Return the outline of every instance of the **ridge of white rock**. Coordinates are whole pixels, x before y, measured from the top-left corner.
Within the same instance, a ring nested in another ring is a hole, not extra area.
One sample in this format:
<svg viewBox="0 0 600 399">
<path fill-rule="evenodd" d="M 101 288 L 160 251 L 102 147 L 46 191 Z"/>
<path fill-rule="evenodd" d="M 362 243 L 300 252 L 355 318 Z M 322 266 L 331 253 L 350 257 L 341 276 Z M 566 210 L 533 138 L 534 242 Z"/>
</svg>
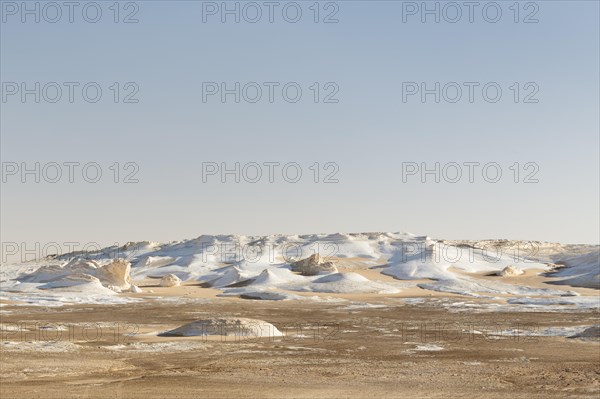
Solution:
<svg viewBox="0 0 600 399">
<path fill-rule="evenodd" d="M 114 296 L 115 292 L 135 292 L 134 283 L 145 278 L 162 278 L 172 275 L 182 281 L 199 281 L 223 291 L 223 295 L 237 295 L 244 298 L 277 299 L 298 299 L 296 292 L 369 293 L 391 293 L 408 284 L 422 288 L 425 296 L 429 290 L 476 296 L 499 294 L 533 297 L 554 297 L 560 302 L 564 296 L 575 294 L 560 285 L 600 289 L 600 245 L 566 245 L 529 241 L 491 240 L 467 241 L 434 240 L 428 237 L 404 233 L 365 233 L 248 236 L 238 235 L 205 235 L 189 240 L 159 244 L 147 242 L 131 243 L 94 252 L 93 260 L 77 258 L 81 253 L 66 254 L 30 262 L 3 265 L 0 269 L 0 287 L 3 298 L 33 302 L 43 297 L 45 304 L 52 295 L 57 303 L 66 298 L 75 298 L 80 303 L 105 295 L 109 300 L 128 299 L 126 295 Z M 556 284 L 556 289 L 543 289 L 517 284 L 506 284 L 500 279 L 484 279 L 482 274 L 513 274 L 512 268 L 525 271 L 539 270 L 541 278 L 548 277 L 547 283 Z M 358 274 L 369 268 L 368 278 L 365 282 L 349 272 Z M 393 281 L 382 275 L 383 282 L 377 281 L 376 272 L 404 281 Z M 325 260 L 333 256 L 337 262 L 332 266 Z M 587 300 L 569 300 L 579 306 Z M 112 258 L 117 249 L 122 260 Z M 338 274 L 331 279 L 322 278 Z"/>
<path fill-rule="evenodd" d="M 547 274 L 552 277 L 565 277 L 563 280 L 553 281 L 552 284 L 567 285 L 590 288 L 600 289 L 600 253 L 596 252 L 567 257 L 561 260 L 564 266 L 555 269 L 551 272 Z"/>
</svg>

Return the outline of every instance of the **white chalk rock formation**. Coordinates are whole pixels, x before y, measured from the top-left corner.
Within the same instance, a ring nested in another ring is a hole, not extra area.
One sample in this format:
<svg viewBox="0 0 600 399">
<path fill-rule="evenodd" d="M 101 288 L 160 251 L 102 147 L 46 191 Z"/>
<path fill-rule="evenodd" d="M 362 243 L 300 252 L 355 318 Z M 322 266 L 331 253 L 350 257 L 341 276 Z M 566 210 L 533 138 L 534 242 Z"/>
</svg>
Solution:
<svg viewBox="0 0 600 399">
<path fill-rule="evenodd" d="M 111 263 L 97 269 L 96 272 L 96 276 L 102 283 L 104 285 L 118 292 L 121 291 L 125 291 L 130 289 L 131 285 L 130 283 L 131 279 L 130 275 L 131 267 L 130 263 L 121 259 L 117 259 Z"/>
<path fill-rule="evenodd" d="M 173 274 L 167 274 L 161 278 L 160 285 L 162 287 L 172 287 L 181 285 L 181 279 L 175 275 Z"/>
<path fill-rule="evenodd" d="M 513 265 L 508 265 L 502 270 L 497 273 L 498 276 L 507 277 L 515 277 L 524 274 L 524 271 L 517 267 Z"/>
<path fill-rule="evenodd" d="M 102 267 L 96 262 L 92 260 L 76 258 L 70 261 L 63 266 L 55 265 L 43 266 L 33 273 L 23 276 L 18 279 L 22 282 L 43 283 L 57 283 L 55 284 L 47 284 L 39 289 L 64 288 L 70 286 L 76 286 L 88 283 L 95 285 L 101 285 L 117 292 L 129 290 L 131 278 L 130 275 L 130 263 L 124 260 L 118 259 Z"/>
<path fill-rule="evenodd" d="M 211 336 L 215 335 L 226 336 L 233 336 L 259 338 L 266 337 L 282 336 L 283 334 L 273 325 L 262 320 L 245 318 L 225 317 L 216 318 L 201 319 L 166 332 L 160 334 L 160 336 L 179 336 L 183 337 L 196 336 Z"/>
<path fill-rule="evenodd" d="M 291 263 L 292 270 L 298 272 L 304 276 L 308 276 L 317 275 L 323 273 L 337 273 L 337 269 L 334 263 L 329 261 L 325 261 L 318 253 L 310 256 L 310 257 Z"/>
</svg>

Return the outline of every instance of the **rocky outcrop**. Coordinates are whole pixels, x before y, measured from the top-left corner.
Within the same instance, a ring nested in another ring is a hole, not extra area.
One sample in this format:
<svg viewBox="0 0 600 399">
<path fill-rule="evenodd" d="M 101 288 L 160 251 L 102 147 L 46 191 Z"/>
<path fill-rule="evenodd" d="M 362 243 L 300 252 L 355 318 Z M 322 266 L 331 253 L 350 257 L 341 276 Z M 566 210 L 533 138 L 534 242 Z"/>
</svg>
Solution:
<svg viewBox="0 0 600 399">
<path fill-rule="evenodd" d="M 181 285 L 181 279 L 175 275 L 173 274 L 168 274 L 164 276 L 163 276 L 160 281 L 160 286 L 163 287 L 172 287 Z"/>
<path fill-rule="evenodd" d="M 510 266 L 507 266 L 502 270 L 497 273 L 498 276 L 507 277 L 515 277 L 524 274 L 524 271 L 517 267 L 513 265 L 508 265 Z"/>
<path fill-rule="evenodd" d="M 125 291 L 130 289 L 131 285 L 130 283 L 131 279 L 130 275 L 131 267 L 130 263 L 122 259 L 118 259 L 96 270 L 96 277 L 101 281 L 103 285 L 117 291 Z"/>
<path fill-rule="evenodd" d="M 304 276 L 308 276 L 317 275 L 323 273 L 337 273 L 337 269 L 334 263 L 330 261 L 325 261 L 318 253 L 312 255 L 309 257 L 292 263 L 291 265 L 292 271 L 298 272 Z"/>
</svg>

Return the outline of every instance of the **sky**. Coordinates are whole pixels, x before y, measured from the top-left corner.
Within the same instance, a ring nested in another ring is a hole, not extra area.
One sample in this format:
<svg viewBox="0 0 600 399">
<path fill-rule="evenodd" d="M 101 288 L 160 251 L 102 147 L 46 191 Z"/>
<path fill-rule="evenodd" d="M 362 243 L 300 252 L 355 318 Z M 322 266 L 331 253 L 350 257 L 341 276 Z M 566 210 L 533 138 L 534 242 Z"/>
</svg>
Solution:
<svg viewBox="0 0 600 399">
<path fill-rule="evenodd" d="M 142 240 L 166 242 L 210 234 L 243 234 L 247 235 L 398 231 L 451 239 L 501 238 L 599 244 L 599 5 L 598 1 L 475 2 L 471 10 L 461 2 L 344 1 L 248 2 L 208 2 L 196 1 L 76 2 L 71 10 L 61 2 L 1 2 L 0 40 L 2 193 L 1 244 L 18 243 L 21 252 L 56 242 L 64 249 L 68 243 L 110 245 Z"/>
</svg>

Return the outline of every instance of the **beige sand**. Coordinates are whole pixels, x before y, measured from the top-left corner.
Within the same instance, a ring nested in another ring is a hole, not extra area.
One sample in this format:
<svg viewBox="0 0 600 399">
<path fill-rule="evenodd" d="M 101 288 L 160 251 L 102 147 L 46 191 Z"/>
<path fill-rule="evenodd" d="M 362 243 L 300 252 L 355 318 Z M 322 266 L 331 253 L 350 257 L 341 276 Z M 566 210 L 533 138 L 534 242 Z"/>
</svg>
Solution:
<svg viewBox="0 0 600 399">
<path fill-rule="evenodd" d="M 0 347 L 2 382 L 0 392 L 1 398 L 199 398 L 339 398 L 343 397 L 412 398 L 468 397 L 473 398 L 597 398 L 600 393 L 600 346 L 598 342 L 558 337 L 542 337 L 477 335 L 474 331 L 496 326 L 506 329 L 517 327 L 524 331 L 550 327 L 599 324 L 600 315 L 592 312 L 555 313 L 451 313 L 433 306 L 404 305 L 390 299 L 384 308 L 349 308 L 347 302 L 337 303 L 246 301 L 233 298 L 218 298 L 206 303 L 163 303 L 156 301 L 124 306 L 69 306 L 47 309 L 42 308 L 5 306 L 10 313 L 2 315 L 2 323 L 54 323 L 77 327 L 84 323 L 98 323 L 105 332 L 100 339 L 85 339 L 79 329 L 64 343 L 67 351 L 48 351 L 32 344 L 32 337 L 21 343 L 16 336 L 4 337 Z M 285 338 L 237 340 L 231 337 L 158 337 L 157 333 L 203 317 L 224 315 L 254 318 L 267 321 L 288 334 Z M 177 287 L 184 292 L 197 287 Z M 143 335 L 126 336 L 134 330 Z M 121 325 L 121 331 L 114 333 L 115 325 Z M 468 331 L 458 334 L 459 327 Z"/>
</svg>

